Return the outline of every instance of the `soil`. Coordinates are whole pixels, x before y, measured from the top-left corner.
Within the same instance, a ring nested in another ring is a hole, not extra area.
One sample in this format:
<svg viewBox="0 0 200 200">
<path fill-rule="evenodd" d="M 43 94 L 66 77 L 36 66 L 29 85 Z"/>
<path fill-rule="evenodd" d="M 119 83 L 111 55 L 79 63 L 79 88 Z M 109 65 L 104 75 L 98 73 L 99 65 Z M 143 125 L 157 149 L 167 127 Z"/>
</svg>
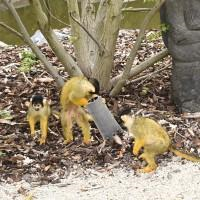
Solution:
<svg viewBox="0 0 200 200">
<path fill-rule="evenodd" d="M 133 143 L 131 137 L 127 139 L 127 135 L 121 137 L 125 144 L 125 153 L 120 157 L 120 147 L 114 144 L 107 144 L 103 152 L 99 153 L 97 148 L 104 141 L 93 123 L 92 124 L 92 143 L 88 146 L 82 144 L 82 136 L 78 127 L 74 127 L 74 142 L 68 145 L 64 144 L 60 122 L 52 115 L 49 122 L 49 134 L 45 145 L 39 145 L 39 131 L 37 131 L 37 137 L 33 139 L 30 136 L 30 131 L 26 119 L 26 115 L 27 109 L 26 104 L 34 93 L 40 93 L 52 100 L 52 108 L 59 111 L 59 92 L 54 81 L 44 68 L 42 64 L 38 61 L 30 71 L 25 73 L 20 72 L 19 68 L 21 64 L 20 54 L 27 46 L 8 46 L 0 50 L 0 112 L 5 111 L 10 114 L 6 117 L 0 114 L 0 187 L 4 187 L 8 183 L 10 188 L 15 187 L 15 184 L 25 182 L 28 184 L 45 185 L 50 184 L 61 184 L 63 180 L 68 180 L 70 175 L 75 172 L 84 174 L 83 177 L 90 177 L 88 171 L 104 171 L 108 181 L 111 171 L 117 176 L 123 172 L 124 180 L 126 175 L 135 181 L 139 181 L 148 179 L 149 175 L 143 175 L 138 179 L 135 175 L 135 171 L 145 163 L 133 156 L 131 151 Z M 199 119 L 186 119 L 177 111 L 170 97 L 170 85 L 171 61 L 170 56 L 166 58 L 150 67 L 142 73 L 136 78 L 153 73 L 169 64 L 169 67 L 151 76 L 136 82 L 132 80 L 125 86 L 120 94 L 112 98 L 105 92 L 100 94 L 106 99 L 107 105 L 120 125 L 124 128 L 120 119 L 120 115 L 130 112 L 149 117 L 156 120 L 166 128 L 172 140 L 175 147 L 189 153 L 200 156 L 200 150 Z M 127 56 L 135 41 L 138 31 L 133 31 L 121 30 L 119 36 L 115 56 L 115 66 L 112 72 L 112 76 L 119 74 L 123 69 L 126 62 Z M 165 48 L 162 41 L 161 37 L 149 41 L 147 34 L 138 53 L 134 63 L 136 65 Z M 46 44 L 39 47 L 53 65 L 57 66 L 59 73 L 67 80 L 69 77 L 54 54 Z M 166 162 L 168 166 L 173 166 L 173 160 L 174 156 L 170 153 L 166 153 L 158 157 L 159 166 Z M 74 52 L 72 47 L 66 40 L 64 46 L 74 57 Z M 110 196 L 105 194 L 105 199 L 131 199 L 133 198 L 126 198 L 122 195 L 118 198 Z M 188 164 L 186 161 L 186 165 L 198 171 L 199 167 L 194 164 Z M 27 194 L 27 191 L 16 191 L 18 195 Z M 182 166 L 181 160 L 178 160 L 175 166 Z M 62 199 L 76 199 L 77 193 L 74 197 L 64 198 Z M 37 199 L 55 199 L 46 197 L 44 198 L 40 197 Z M 166 170 L 172 170 L 172 167 L 166 167 Z M 106 183 L 102 183 L 101 187 L 105 187 Z M 152 34 L 157 33 L 157 31 L 152 31 Z M 155 188 L 154 183 L 150 187 Z M 88 199 L 87 196 L 81 199 Z M 153 175 L 155 180 L 157 175 Z M 101 192 L 101 188 L 96 190 Z M 147 181 L 143 184 L 149 184 Z M 91 189 L 86 187 L 87 191 Z"/>
</svg>

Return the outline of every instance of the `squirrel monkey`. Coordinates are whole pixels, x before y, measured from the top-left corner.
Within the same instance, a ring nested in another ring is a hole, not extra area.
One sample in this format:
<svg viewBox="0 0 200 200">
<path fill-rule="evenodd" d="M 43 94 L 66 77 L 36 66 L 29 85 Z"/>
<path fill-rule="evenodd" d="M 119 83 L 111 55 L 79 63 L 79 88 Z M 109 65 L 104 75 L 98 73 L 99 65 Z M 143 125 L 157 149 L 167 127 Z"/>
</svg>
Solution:
<svg viewBox="0 0 200 200">
<path fill-rule="evenodd" d="M 34 137 L 35 133 L 35 124 L 38 122 L 40 122 L 41 136 L 40 140 L 40 144 L 44 144 L 46 141 L 47 134 L 48 128 L 48 119 L 51 113 L 50 105 L 50 101 L 49 101 L 45 98 L 44 98 L 40 95 L 34 95 L 31 99 L 29 104 L 28 107 L 27 119 L 29 123 L 31 132 L 31 136 Z"/>
<path fill-rule="evenodd" d="M 172 146 L 170 137 L 168 135 L 164 128 L 161 127 L 158 123 L 151 119 L 142 117 L 132 117 L 127 115 L 123 115 L 121 118 L 124 122 L 124 124 L 127 128 L 129 132 L 133 134 L 135 141 L 135 143 L 133 149 L 133 154 L 137 156 L 139 152 L 139 151 L 143 146 L 144 150 L 144 152 L 138 157 L 143 159 L 147 162 L 147 166 L 142 169 L 138 170 L 141 172 L 150 172 L 156 170 L 157 166 L 156 162 L 155 161 L 155 156 L 163 153 L 169 150 L 178 156 L 194 162 L 200 162 L 200 158 L 186 154 L 177 150 Z"/>
<path fill-rule="evenodd" d="M 74 122 L 76 122 L 80 127 L 82 131 L 83 135 L 83 141 L 86 145 L 90 143 L 90 126 L 89 122 L 90 118 L 89 116 L 84 110 L 81 106 L 85 106 L 87 105 L 89 100 L 93 97 L 93 95 L 99 92 L 99 85 L 97 80 L 95 79 L 89 79 L 89 81 L 86 77 L 80 76 L 76 77 L 74 77 L 70 79 L 70 80 L 66 82 L 62 89 L 60 98 L 61 108 L 61 115 L 60 113 L 61 122 L 64 134 L 65 143 L 69 143 L 73 140 L 72 127 Z"/>
</svg>

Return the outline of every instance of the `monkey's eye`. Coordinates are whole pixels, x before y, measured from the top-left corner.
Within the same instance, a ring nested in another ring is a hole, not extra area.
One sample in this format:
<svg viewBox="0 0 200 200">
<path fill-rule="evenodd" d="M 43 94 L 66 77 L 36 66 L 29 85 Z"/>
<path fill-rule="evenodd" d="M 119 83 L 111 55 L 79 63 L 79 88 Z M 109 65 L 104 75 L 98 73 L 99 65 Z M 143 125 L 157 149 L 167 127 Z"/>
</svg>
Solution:
<svg viewBox="0 0 200 200">
<path fill-rule="evenodd" d="M 95 94 L 95 92 L 93 91 L 89 91 L 89 95 Z"/>
<path fill-rule="evenodd" d="M 33 104 L 33 108 L 37 111 L 43 106 L 40 104 Z"/>
</svg>

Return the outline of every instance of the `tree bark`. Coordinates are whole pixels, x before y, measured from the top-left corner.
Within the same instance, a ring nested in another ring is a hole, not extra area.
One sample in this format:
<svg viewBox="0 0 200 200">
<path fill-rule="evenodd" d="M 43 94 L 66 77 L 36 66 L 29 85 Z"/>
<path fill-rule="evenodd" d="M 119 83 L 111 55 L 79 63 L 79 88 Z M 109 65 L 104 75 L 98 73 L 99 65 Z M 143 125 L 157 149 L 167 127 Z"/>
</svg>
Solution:
<svg viewBox="0 0 200 200">
<path fill-rule="evenodd" d="M 100 50 L 96 48 L 95 52 L 96 52 L 95 58 L 94 67 L 92 71 L 92 76 L 98 79 L 100 83 L 101 89 L 108 90 L 110 86 L 109 85 L 111 71 L 113 67 L 114 54 L 117 37 L 119 32 L 120 24 L 122 17 L 121 13 L 123 2 L 122 0 L 118 0 L 117 4 L 115 0 L 106 1 L 108 0 L 102 0 L 100 3 L 97 13 L 96 19 L 95 22 L 95 35 L 97 39 L 103 47 L 104 48 L 104 52 L 102 53 L 98 51 Z"/>
<path fill-rule="evenodd" d="M 85 0 L 81 1 L 81 7 L 82 15 L 81 13 L 82 18 L 81 21 L 86 28 L 89 32 L 91 34 L 94 36 L 95 18 L 96 18 L 95 13 L 95 9 L 94 0 Z M 87 47 L 88 59 L 88 66 L 90 71 L 90 75 L 91 77 L 92 70 L 94 67 L 95 54 L 94 50 L 96 49 L 97 45 L 93 40 L 92 42 L 90 35 L 89 37 L 87 33 L 84 33 L 83 35 L 84 39 L 85 37 L 84 42 Z M 94 38 L 95 40 L 97 39 L 95 38 Z M 98 45 L 100 45 L 99 42 Z"/>
<path fill-rule="evenodd" d="M 88 76 L 91 74 L 91 70 L 90 65 L 91 67 L 89 56 L 89 51 L 88 46 L 86 43 L 87 37 L 87 33 L 74 21 L 70 15 L 71 15 L 78 20 L 81 24 L 81 19 L 77 0 L 67 0 L 68 6 L 68 10 L 71 27 L 71 31 L 73 40 L 74 50 L 75 48 L 75 53 L 77 60 L 78 65 L 81 69 L 84 74 L 84 75 Z M 87 3 L 86 0 L 84 0 L 84 3 Z M 83 6 L 82 7 L 83 9 Z"/>
</svg>

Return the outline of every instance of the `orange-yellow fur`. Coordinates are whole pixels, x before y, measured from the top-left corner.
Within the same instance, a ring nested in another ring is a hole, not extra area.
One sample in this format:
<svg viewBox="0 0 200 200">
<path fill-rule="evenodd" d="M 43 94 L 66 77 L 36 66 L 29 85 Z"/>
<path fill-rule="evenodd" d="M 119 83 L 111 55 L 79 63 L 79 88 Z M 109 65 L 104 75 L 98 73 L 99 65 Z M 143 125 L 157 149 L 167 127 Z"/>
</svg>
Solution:
<svg viewBox="0 0 200 200">
<path fill-rule="evenodd" d="M 139 152 L 142 147 L 144 148 L 144 152 L 138 157 L 143 159 L 147 162 L 147 166 L 142 169 L 138 170 L 141 172 L 150 172 L 156 170 L 157 166 L 157 165 L 155 161 L 155 156 L 163 153 L 169 150 L 170 151 L 183 158 L 196 162 L 200 162 L 200 158 L 186 154 L 175 149 L 171 144 L 171 140 L 168 135 L 164 128 L 161 127 L 158 123 L 151 119 L 142 117 L 133 117 L 126 115 L 125 115 L 121 117 L 124 122 L 124 124 L 127 128 L 130 133 L 132 133 L 135 140 L 135 143 L 133 149 L 133 154 L 137 156 Z"/>
<path fill-rule="evenodd" d="M 29 123 L 31 132 L 31 136 L 34 137 L 35 135 L 35 124 L 38 122 L 40 122 L 40 127 L 41 133 L 40 144 L 45 144 L 47 136 L 48 126 L 48 119 L 50 115 L 51 111 L 49 103 L 46 99 L 43 102 L 43 107 L 42 105 L 38 111 L 34 109 L 32 102 L 32 100 L 30 103 L 28 109 L 27 119 Z"/>
<path fill-rule="evenodd" d="M 61 122 L 64 134 L 65 142 L 65 143 L 69 143 L 73 140 L 72 127 L 74 122 L 75 122 L 79 125 L 82 130 L 83 136 L 83 141 L 86 145 L 90 143 L 90 128 L 89 119 L 88 115 L 81 106 L 85 106 L 87 105 L 90 98 L 92 98 L 92 97 L 95 92 L 95 88 L 87 79 L 87 78 L 80 76 L 82 77 L 74 77 L 70 79 L 70 80 L 66 82 L 62 89 L 60 98 L 61 108 Z"/>
</svg>

